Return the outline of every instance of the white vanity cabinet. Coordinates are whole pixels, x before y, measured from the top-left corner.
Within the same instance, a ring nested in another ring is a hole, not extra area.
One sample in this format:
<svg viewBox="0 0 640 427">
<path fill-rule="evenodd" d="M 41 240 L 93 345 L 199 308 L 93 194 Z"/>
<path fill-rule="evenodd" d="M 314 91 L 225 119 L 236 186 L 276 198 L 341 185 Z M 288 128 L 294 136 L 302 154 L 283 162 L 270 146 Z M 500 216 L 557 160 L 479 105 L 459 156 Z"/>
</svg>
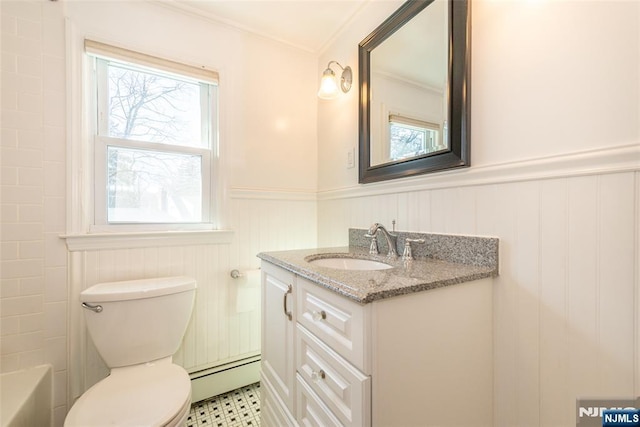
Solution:
<svg viewBox="0 0 640 427">
<path fill-rule="evenodd" d="M 361 304 L 263 260 L 262 343 L 262 424 L 267 427 L 290 425 L 327 426 L 394 426 L 463 425 L 488 426 L 492 424 L 492 279 L 485 279 L 377 300 L 367 304 Z"/>
</svg>

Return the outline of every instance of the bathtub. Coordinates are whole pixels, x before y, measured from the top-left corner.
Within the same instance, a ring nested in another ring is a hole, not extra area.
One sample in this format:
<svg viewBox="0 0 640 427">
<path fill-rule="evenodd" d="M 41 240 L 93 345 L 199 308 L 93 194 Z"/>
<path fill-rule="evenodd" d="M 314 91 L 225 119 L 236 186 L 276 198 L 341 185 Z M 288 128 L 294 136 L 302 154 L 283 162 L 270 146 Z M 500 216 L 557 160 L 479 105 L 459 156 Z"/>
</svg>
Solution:
<svg viewBox="0 0 640 427">
<path fill-rule="evenodd" d="M 0 374 L 0 426 L 4 427 L 25 426 L 52 426 L 52 369 L 51 365 L 41 365 L 36 367 Z"/>
</svg>

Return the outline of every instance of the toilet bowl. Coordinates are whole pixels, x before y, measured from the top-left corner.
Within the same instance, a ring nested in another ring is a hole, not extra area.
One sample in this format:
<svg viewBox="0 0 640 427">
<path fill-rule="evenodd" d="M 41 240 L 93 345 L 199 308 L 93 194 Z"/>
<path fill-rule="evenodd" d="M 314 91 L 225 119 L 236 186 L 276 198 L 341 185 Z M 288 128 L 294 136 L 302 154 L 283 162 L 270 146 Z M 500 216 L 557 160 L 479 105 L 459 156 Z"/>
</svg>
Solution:
<svg viewBox="0 0 640 427">
<path fill-rule="evenodd" d="M 106 283 L 93 286 L 82 292 L 80 299 L 83 305 L 89 333 L 99 353 L 110 369 L 110 375 L 90 388 L 74 403 L 65 420 L 65 426 L 183 426 L 189 413 L 191 402 L 191 385 L 188 373 L 181 367 L 172 363 L 172 356 L 177 350 L 186 329 L 192 309 L 196 286 L 195 280 L 187 277 L 166 278 Z"/>
<path fill-rule="evenodd" d="M 163 363 L 150 363 L 133 367 L 117 368 L 111 371 L 109 377 L 97 383 L 83 394 L 74 404 L 65 421 L 65 426 L 183 426 L 189 413 L 191 402 L 191 388 L 189 376 L 184 369 L 168 361 Z"/>
</svg>

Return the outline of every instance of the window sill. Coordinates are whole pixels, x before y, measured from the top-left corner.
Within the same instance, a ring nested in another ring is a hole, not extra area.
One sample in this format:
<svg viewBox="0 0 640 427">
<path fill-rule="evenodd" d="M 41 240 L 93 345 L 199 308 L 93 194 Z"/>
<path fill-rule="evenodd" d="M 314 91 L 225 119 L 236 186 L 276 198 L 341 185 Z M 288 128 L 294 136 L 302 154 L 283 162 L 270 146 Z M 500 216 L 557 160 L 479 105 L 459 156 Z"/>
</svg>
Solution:
<svg viewBox="0 0 640 427">
<path fill-rule="evenodd" d="M 180 246 L 210 244 L 230 244 L 233 237 L 233 231 L 229 230 L 190 230 L 186 231 L 171 231 L 106 233 L 61 235 L 60 237 L 66 241 L 67 248 L 70 252 L 112 249 L 120 249 L 154 247 L 171 246 Z"/>
</svg>

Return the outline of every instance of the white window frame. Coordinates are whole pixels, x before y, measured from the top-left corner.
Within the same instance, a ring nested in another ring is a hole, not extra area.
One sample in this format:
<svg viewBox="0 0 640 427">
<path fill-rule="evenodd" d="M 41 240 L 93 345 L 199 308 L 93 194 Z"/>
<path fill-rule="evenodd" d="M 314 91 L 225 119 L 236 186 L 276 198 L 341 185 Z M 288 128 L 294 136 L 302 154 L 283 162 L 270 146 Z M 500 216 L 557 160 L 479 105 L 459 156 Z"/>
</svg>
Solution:
<svg viewBox="0 0 640 427">
<path fill-rule="evenodd" d="M 85 52 L 92 67 L 89 85 L 91 89 L 89 122 L 93 143 L 90 150 L 93 154 L 93 168 L 92 223 L 89 228 L 91 233 L 178 230 L 217 230 L 220 213 L 219 192 L 218 101 L 218 78 L 217 73 L 92 41 L 85 39 Z M 105 114 L 97 114 L 101 111 L 106 111 L 108 100 L 98 98 L 97 84 L 106 84 L 106 73 L 107 63 L 102 60 L 130 63 L 142 69 L 146 68 L 152 71 L 175 76 L 183 80 L 191 80 L 200 84 L 203 120 L 202 125 L 208 128 L 207 137 L 208 147 L 195 147 L 115 138 L 107 136 L 108 118 Z M 201 222 L 169 223 L 107 223 L 107 150 L 111 145 L 124 148 L 149 150 L 168 153 L 184 154 L 200 156 L 202 160 L 202 205 Z M 205 94 L 204 87 L 208 88 Z"/>
</svg>

